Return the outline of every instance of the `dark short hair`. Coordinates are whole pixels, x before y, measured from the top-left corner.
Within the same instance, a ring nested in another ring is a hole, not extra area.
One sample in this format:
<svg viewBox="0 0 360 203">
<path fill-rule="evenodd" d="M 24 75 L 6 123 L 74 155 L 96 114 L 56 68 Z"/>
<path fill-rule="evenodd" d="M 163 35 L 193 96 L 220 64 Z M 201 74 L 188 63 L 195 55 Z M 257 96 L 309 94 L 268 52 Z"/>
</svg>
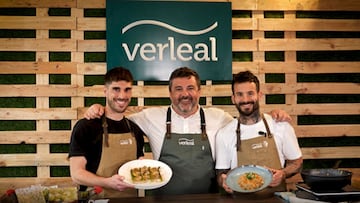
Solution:
<svg viewBox="0 0 360 203">
<path fill-rule="evenodd" d="M 171 88 L 173 79 L 178 78 L 185 78 L 183 77 L 191 78 L 189 77 L 193 76 L 195 77 L 198 88 L 200 89 L 201 85 L 200 78 L 197 72 L 187 67 L 182 67 L 175 69 L 171 74 L 169 80 L 169 91 L 171 91 Z"/>
<path fill-rule="evenodd" d="M 248 71 L 242 71 L 244 72 L 240 72 L 234 75 L 233 74 L 232 87 L 232 92 L 234 95 L 234 86 L 236 83 L 253 82 L 256 84 L 256 89 L 258 93 L 260 90 L 260 84 L 258 79 L 252 72 Z"/>
<path fill-rule="evenodd" d="M 104 81 L 105 85 L 107 85 L 113 82 L 122 81 L 133 82 L 133 77 L 131 73 L 128 69 L 121 67 L 114 67 L 114 68 L 110 70 L 106 73 L 104 77 Z"/>
</svg>

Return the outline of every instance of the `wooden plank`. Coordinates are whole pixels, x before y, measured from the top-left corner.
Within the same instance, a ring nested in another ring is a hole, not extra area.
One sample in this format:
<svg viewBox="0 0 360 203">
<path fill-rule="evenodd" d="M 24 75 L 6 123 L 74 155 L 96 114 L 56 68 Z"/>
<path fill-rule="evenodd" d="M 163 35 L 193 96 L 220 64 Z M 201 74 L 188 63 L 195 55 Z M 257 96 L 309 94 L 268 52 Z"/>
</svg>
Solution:
<svg viewBox="0 0 360 203">
<path fill-rule="evenodd" d="M 359 72 L 360 62 L 262 62 L 258 64 L 259 66 L 259 73 L 286 73 L 284 74 L 291 73 L 304 73 L 308 74 L 331 73 L 355 73 Z M 241 66 L 242 64 L 238 65 Z"/>
<path fill-rule="evenodd" d="M 31 108 L 1 108 L 0 114 L 0 118 L 8 120 L 62 120 L 77 119 L 77 112 L 75 109 L 65 108 L 51 108 L 47 109 Z"/>
<path fill-rule="evenodd" d="M 268 83 L 264 85 L 262 85 L 263 92 L 267 94 L 359 94 L 360 88 L 360 84 L 350 83 L 298 83 L 294 86 L 291 86 L 284 83 L 285 84 L 272 84 Z"/>
<path fill-rule="evenodd" d="M 77 0 L 77 6 L 75 7 L 80 8 L 105 8 L 106 6 L 105 7 L 106 3 L 106 0 Z"/>
<path fill-rule="evenodd" d="M 106 18 L 100 18 L 102 17 L 94 18 L 80 18 L 80 16 L 77 20 L 77 30 L 82 31 L 105 31 L 106 29 Z"/>
<path fill-rule="evenodd" d="M 1 89 L 4 91 L 0 91 L 0 96 L 5 97 L 35 97 L 33 96 L 39 97 L 43 96 L 52 97 L 66 97 L 77 96 L 76 91 L 77 93 L 77 87 L 72 85 L 0 85 L 0 89 L 3 88 L 7 88 L 5 89 Z"/>
<path fill-rule="evenodd" d="M 52 131 L 0 131 L 0 143 L 5 144 L 58 144 L 69 143 L 70 141 L 71 131 L 69 130 L 54 130 Z"/>
<path fill-rule="evenodd" d="M 245 62 L 233 61 L 232 64 L 232 73 L 235 74 L 241 71 L 245 71 L 248 70 L 254 73 L 254 74 L 258 74 L 259 72 L 259 62 Z"/>
<path fill-rule="evenodd" d="M 346 19 L 288 19 L 270 19 L 258 19 L 258 29 L 265 31 L 339 31 L 337 32 L 344 31 L 360 31 L 360 20 Z"/>
<path fill-rule="evenodd" d="M 51 7 L 68 8 L 76 7 L 76 0 L 30 0 L 1 0 L 0 3 L 0 7 L 10 7 L 27 8 L 31 7 L 30 8 L 34 7 L 39 8 L 47 8 Z"/>
<path fill-rule="evenodd" d="M 312 148 L 314 147 L 305 148 L 301 148 L 301 150 L 303 154 L 304 159 L 331 159 L 352 158 L 360 158 L 360 147 L 358 146 L 346 146 L 342 147 L 318 147 Z"/>
<path fill-rule="evenodd" d="M 352 83 L 301 83 L 297 85 L 297 88 L 296 93 L 301 94 L 359 94 L 360 92 L 360 84 Z M 346 89 L 349 88 L 351 89 Z"/>
<path fill-rule="evenodd" d="M 258 21 L 257 19 L 249 18 L 232 18 L 232 30 L 257 30 L 258 28 Z"/>
<path fill-rule="evenodd" d="M 232 10 L 273 10 L 277 11 L 282 10 L 325 10 L 336 11 L 340 10 L 351 11 L 355 11 L 359 10 L 360 4 L 355 0 L 346 0 L 342 5 L 341 1 L 329 1 L 330 3 L 326 2 L 325 4 L 320 3 L 323 1 L 306 0 L 308 1 L 301 0 L 291 1 L 290 2 L 281 0 L 271 1 L 262 0 L 257 3 L 257 1 L 249 0 L 245 0 L 241 1 L 237 0 L 227 0 L 232 3 Z M 77 8 L 105 8 L 105 0 L 78 0 Z M 200 0 L 206 2 L 222 2 L 225 0 Z M 185 1 L 192 1 L 190 0 L 182 0 Z M 172 0 L 177 1 L 179 0 Z"/>
<path fill-rule="evenodd" d="M 71 62 L 23 62 L 14 61 L 10 62 L 0 62 L 0 74 L 76 74 L 77 72 L 77 68 L 76 70 L 77 63 Z"/>
<path fill-rule="evenodd" d="M 250 0 L 243 1 L 242 0 L 240 5 L 240 2 L 237 0 L 158 0 L 161 1 L 180 1 L 189 2 L 193 1 L 200 2 L 232 2 L 232 9 L 238 9 L 238 10 L 242 9 L 249 10 L 249 8 L 254 8 L 255 6 L 255 2 Z M 105 8 L 106 6 L 106 0 L 78 0 L 77 3 L 78 1 L 77 7 L 80 8 Z"/>
<path fill-rule="evenodd" d="M 258 49 L 258 42 L 257 40 L 247 39 L 233 39 L 232 42 L 232 51 L 257 51 Z"/>
<path fill-rule="evenodd" d="M 68 52 L 72 51 L 76 51 L 77 47 L 77 43 L 76 40 L 70 39 L 25 39 L 13 38 L 9 38 L 7 39 L 0 39 L 0 50 L 5 51 L 20 51 L 18 50 L 25 51 L 68 51 Z"/>
<path fill-rule="evenodd" d="M 78 47 L 77 51 L 84 52 L 106 52 L 106 40 L 78 40 Z"/>
<path fill-rule="evenodd" d="M 332 51 L 337 50 L 335 51 L 346 50 L 348 51 L 353 50 L 359 50 L 360 39 L 355 38 L 349 39 L 335 39 L 329 38 L 331 39 L 259 39 L 259 50 L 264 51 Z"/>
<path fill-rule="evenodd" d="M 0 28 L 5 29 L 43 29 L 47 30 L 54 29 L 75 30 L 77 25 L 76 24 L 76 18 L 71 16 L 65 17 L 57 16 L 47 17 L 25 16 L 0 16 Z"/>
<path fill-rule="evenodd" d="M 6 164 L 2 166 L 10 167 L 15 166 L 67 166 L 69 165 L 69 161 L 67 159 L 68 154 L 66 153 L 53 153 L 51 154 L 0 154 L 0 162 L 4 164 Z"/>
<path fill-rule="evenodd" d="M 228 0 L 231 1 L 232 5 L 232 10 L 256 10 L 258 5 L 257 6 L 257 1 L 251 0 L 240 0 L 242 1 L 236 0 Z"/>
<path fill-rule="evenodd" d="M 329 0 L 325 1 L 321 0 L 290 0 L 292 1 L 276 0 L 269 1 L 267 0 L 258 0 L 257 3 L 257 10 L 272 10 L 276 11 L 289 10 L 295 10 L 299 11 L 303 10 L 316 11 L 322 10 L 320 11 L 356 11 L 360 10 L 360 1 L 356 0 L 351 0 L 335 1 Z"/>
<path fill-rule="evenodd" d="M 294 105 L 290 104 L 267 104 L 261 105 L 262 111 L 267 112 L 269 112 L 274 109 L 281 109 L 285 110 L 288 114 L 293 116 L 304 115 L 355 115 L 359 114 L 360 110 L 360 105 L 357 103 L 351 103 L 347 104 L 343 103 L 335 104 L 320 103 L 315 105 L 309 104 L 298 104 Z M 216 107 L 220 108 L 226 111 L 231 111 L 227 109 L 227 106 L 221 105 L 216 105 Z"/>
<path fill-rule="evenodd" d="M 342 125 L 338 124 L 339 125 L 314 125 L 298 126 L 294 127 L 297 137 L 302 138 L 323 137 L 356 137 L 360 135 L 360 125 L 352 124 L 346 124 Z"/>
<path fill-rule="evenodd" d="M 360 107 L 359 103 L 342 103 L 328 104 L 321 103 L 317 104 L 297 104 L 294 113 L 297 115 L 355 115 L 360 114 Z"/>
<path fill-rule="evenodd" d="M 78 87 L 77 91 L 77 95 L 79 96 L 100 97 L 104 97 L 104 93 L 103 90 L 104 86 L 102 85 L 93 85 L 95 86 L 87 87 Z M 132 97 L 136 97 L 136 86 L 133 86 L 132 95 Z"/>
<path fill-rule="evenodd" d="M 79 63 L 77 66 L 77 68 L 78 74 L 83 75 L 105 75 L 107 71 L 106 63 Z"/>
</svg>

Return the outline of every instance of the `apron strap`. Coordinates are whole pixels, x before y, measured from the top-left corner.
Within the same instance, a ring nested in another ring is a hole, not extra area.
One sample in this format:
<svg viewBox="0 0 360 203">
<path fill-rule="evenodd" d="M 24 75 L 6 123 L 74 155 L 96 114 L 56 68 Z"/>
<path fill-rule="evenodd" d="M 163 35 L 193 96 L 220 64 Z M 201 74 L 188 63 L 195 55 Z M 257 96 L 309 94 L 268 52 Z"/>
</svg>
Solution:
<svg viewBox="0 0 360 203">
<path fill-rule="evenodd" d="M 170 139 L 171 137 L 171 110 L 169 106 L 167 111 L 166 126 L 166 139 Z"/>
<path fill-rule="evenodd" d="M 268 138 L 272 138 L 273 137 L 272 133 L 271 133 L 267 122 L 264 116 L 264 114 L 261 114 L 261 116 L 265 126 L 267 132 Z"/>
<path fill-rule="evenodd" d="M 104 142 L 106 147 L 109 147 L 109 140 L 108 129 L 108 125 L 106 120 L 106 116 L 104 114 L 102 117 L 102 123 L 104 138 Z M 125 120 L 130 133 L 131 133 L 132 136 L 135 137 L 133 130 L 128 119 L 124 117 Z"/>
<path fill-rule="evenodd" d="M 109 137 L 108 134 L 108 125 L 106 121 L 106 118 L 105 113 L 102 117 L 102 123 L 104 138 L 102 139 L 104 139 L 103 143 L 104 143 L 106 147 L 109 147 L 109 143 L 108 138 Z"/>
<path fill-rule="evenodd" d="M 200 112 L 201 124 L 201 130 L 202 140 L 206 140 L 207 138 L 206 127 L 205 116 L 204 112 L 202 108 L 200 108 Z"/>
<path fill-rule="evenodd" d="M 237 141 L 236 148 L 237 146 L 237 151 L 241 151 L 241 140 L 240 125 L 240 120 L 238 117 L 238 122 L 236 132 L 237 137 Z"/>
<path fill-rule="evenodd" d="M 126 122 L 126 123 L 130 133 L 131 133 L 132 137 L 135 137 L 133 130 L 128 119 L 124 116 L 123 120 L 124 118 Z"/>
<path fill-rule="evenodd" d="M 200 112 L 201 126 L 201 130 L 202 140 L 207 140 L 206 126 L 204 110 L 201 108 L 200 107 Z M 169 106 L 167 111 L 166 126 L 166 139 L 170 139 L 171 137 L 171 109 Z"/>
</svg>

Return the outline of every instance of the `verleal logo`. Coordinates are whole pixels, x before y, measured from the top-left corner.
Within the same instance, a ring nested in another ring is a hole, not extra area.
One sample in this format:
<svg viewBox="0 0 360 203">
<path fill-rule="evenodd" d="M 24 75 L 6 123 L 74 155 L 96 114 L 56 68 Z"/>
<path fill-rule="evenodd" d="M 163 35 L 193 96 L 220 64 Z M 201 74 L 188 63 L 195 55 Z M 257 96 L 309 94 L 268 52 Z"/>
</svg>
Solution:
<svg viewBox="0 0 360 203">
<path fill-rule="evenodd" d="M 122 34 L 126 32 L 128 30 L 136 26 L 144 24 L 150 24 L 163 27 L 178 33 L 188 35 L 200 35 L 208 32 L 216 28 L 217 26 L 217 22 L 205 29 L 204 30 L 194 31 L 183 30 L 172 26 L 168 24 L 159 21 L 151 20 L 141 20 L 132 23 L 126 26 L 122 29 Z"/>
<path fill-rule="evenodd" d="M 156 60 L 163 61 L 164 59 L 165 52 L 169 52 L 171 61 L 181 60 L 182 61 L 189 61 L 193 59 L 196 61 L 217 61 L 218 59 L 216 55 L 216 37 L 209 37 L 210 47 L 205 43 L 198 43 L 193 46 L 189 43 L 179 43 L 175 48 L 175 37 L 169 35 L 168 42 L 162 44 L 158 43 L 155 44 L 150 42 L 142 44 L 136 42 L 134 47 L 130 48 L 128 44 L 124 42 L 122 45 L 123 48 L 129 61 L 134 61 L 137 56 L 146 61 L 152 61 Z M 146 25 L 152 25 L 162 27 L 177 33 L 185 35 L 201 35 L 207 33 L 211 31 L 217 27 L 217 22 L 216 22 L 207 28 L 202 30 L 194 31 L 184 30 L 162 22 L 153 20 L 139 20 L 141 21 L 136 21 L 124 27 L 121 32 L 123 34 L 132 28 L 137 26 Z"/>
<path fill-rule="evenodd" d="M 232 80 L 232 55 L 231 2 L 191 2 L 177 1 L 113 0 L 106 0 L 106 13 L 107 29 L 106 33 L 107 43 L 107 65 L 108 69 L 118 66 L 123 66 L 129 69 L 136 80 L 162 80 L 167 81 L 172 71 L 177 68 L 185 66 L 192 68 L 199 73 L 201 80 Z"/>
<path fill-rule="evenodd" d="M 180 138 L 179 137 L 178 144 L 180 145 L 191 146 L 195 145 L 195 143 L 194 139 Z"/>
</svg>

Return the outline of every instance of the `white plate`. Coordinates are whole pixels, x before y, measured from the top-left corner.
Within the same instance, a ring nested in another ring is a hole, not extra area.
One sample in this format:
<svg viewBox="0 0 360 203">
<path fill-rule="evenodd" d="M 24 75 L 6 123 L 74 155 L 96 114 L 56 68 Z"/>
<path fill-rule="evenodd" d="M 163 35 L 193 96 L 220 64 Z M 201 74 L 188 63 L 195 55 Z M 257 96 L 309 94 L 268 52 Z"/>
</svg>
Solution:
<svg viewBox="0 0 360 203">
<path fill-rule="evenodd" d="M 267 187 L 272 181 L 272 173 L 269 169 L 256 165 L 242 165 L 242 166 L 235 168 L 228 172 L 226 180 L 226 184 L 234 191 L 245 193 L 249 193 L 259 191 Z M 264 180 L 264 184 L 260 187 L 256 189 L 252 190 L 245 190 L 241 188 L 240 187 L 238 183 L 238 178 L 245 173 L 249 173 L 247 172 L 253 172 L 259 174 Z"/>
<path fill-rule="evenodd" d="M 153 189 L 161 187 L 167 184 L 169 181 L 172 175 L 172 171 L 170 167 L 166 164 L 160 161 L 148 159 L 144 159 L 140 160 L 136 160 L 130 161 L 121 166 L 118 171 L 118 174 L 125 177 L 124 183 L 125 182 L 134 186 L 135 188 L 140 189 Z M 142 167 L 144 166 L 155 167 L 160 167 L 160 173 L 162 177 L 163 181 L 159 182 L 139 183 L 133 183 L 132 181 L 131 174 L 130 170 L 133 168 Z"/>
</svg>

